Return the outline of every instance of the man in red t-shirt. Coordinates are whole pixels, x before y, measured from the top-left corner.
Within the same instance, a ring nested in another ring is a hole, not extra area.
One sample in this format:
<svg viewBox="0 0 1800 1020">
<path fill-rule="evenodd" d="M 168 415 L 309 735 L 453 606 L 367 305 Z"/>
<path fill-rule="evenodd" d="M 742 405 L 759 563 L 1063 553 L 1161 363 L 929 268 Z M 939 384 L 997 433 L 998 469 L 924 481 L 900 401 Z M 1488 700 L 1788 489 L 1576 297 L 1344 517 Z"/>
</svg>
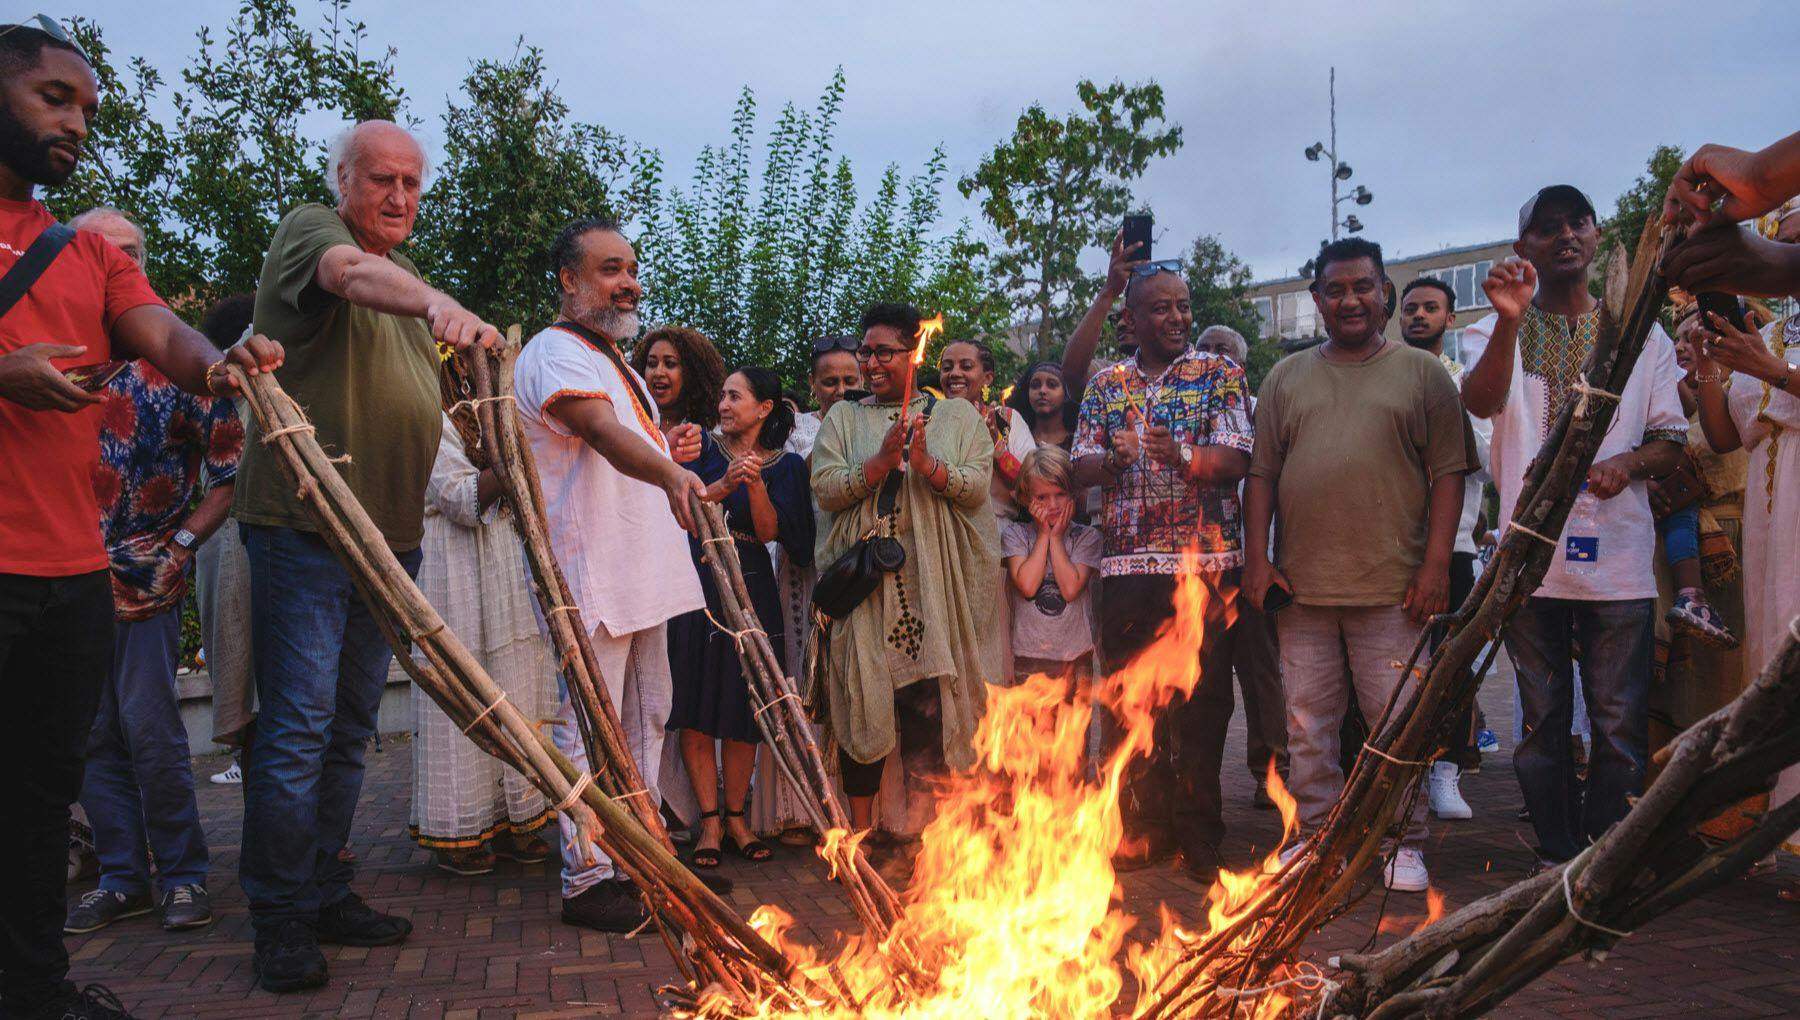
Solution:
<svg viewBox="0 0 1800 1020">
<path fill-rule="evenodd" d="M 0 689 L 10 701 L 0 724 L 0 814 L 9 821 L 14 858 L 8 895 L 0 898 L 0 1013 L 13 1018 L 122 1017 L 115 998 L 93 986 L 79 994 L 66 979 L 68 959 L 62 943 L 69 807 L 78 795 L 99 688 L 113 662 L 113 615 L 108 566 L 91 479 L 98 460 L 102 397 L 66 379 L 67 369 L 141 357 L 185 391 L 224 396 L 236 393 L 219 351 L 167 309 L 133 261 L 97 234 L 77 233 L 19 301 L 0 315 Z M 59 184 L 73 172 L 98 103 L 96 78 L 85 57 L 48 18 L 24 26 L 0 25 L 0 273 L 9 272 L 54 219 L 33 197 L 35 186 Z M 233 348 L 228 359 L 248 372 L 271 371 L 281 363 L 280 347 L 254 337 Z"/>
</svg>

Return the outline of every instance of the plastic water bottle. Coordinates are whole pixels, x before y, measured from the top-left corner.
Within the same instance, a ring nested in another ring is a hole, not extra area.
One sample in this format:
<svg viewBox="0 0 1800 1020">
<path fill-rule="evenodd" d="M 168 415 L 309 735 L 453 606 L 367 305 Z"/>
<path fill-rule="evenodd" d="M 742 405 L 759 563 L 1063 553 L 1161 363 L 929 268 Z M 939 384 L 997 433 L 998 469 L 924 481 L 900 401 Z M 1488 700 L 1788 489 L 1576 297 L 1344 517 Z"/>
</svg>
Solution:
<svg viewBox="0 0 1800 1020">
<path fill-rule="evenodd" d="M 1588 491 L 1588 484 L 1584 481 L 1569 515 L 1564 530 L 1565 570 L 1569 575 L 1592 576 L 1599 571 L 1599 547 L 1598 524 L 1599 500 Z"/>
</svg>

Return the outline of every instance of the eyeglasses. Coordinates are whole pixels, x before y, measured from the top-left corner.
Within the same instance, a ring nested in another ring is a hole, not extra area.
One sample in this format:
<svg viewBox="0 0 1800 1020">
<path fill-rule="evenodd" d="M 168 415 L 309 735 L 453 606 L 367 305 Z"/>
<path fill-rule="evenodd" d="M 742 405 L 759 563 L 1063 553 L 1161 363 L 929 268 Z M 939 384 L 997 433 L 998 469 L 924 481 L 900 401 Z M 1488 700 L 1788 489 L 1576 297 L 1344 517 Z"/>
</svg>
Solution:
<svg viewBox="0 0 1800 1020">
<path fill-rule="evenodd" d="M 815 340 L 813 346 L 814 355 L 819 355 L 838 350 L 854 353 L 858 350 L 859 338 L 849 335 L 824 336 Z"/>
<path fill-rule="evenodd" d="M 92 61 L 78 43 L 70 37 L 64 28 L 56 21 L 39 12 L 30 19 L 9 27 L 4 31 L 0 31 L 0 36 L 19 28 L 29 28 L 41 31 L 55 41 L 70 47 L 86 62 L 92 65 Z"/>
<path fill-rule="evenodd" d="M 895 347 L 872 348 L 867 346 L 860 346 L 854 352 L 855 358 L 860 362 L 866 363 L 872 361 L 881 365 L 889 365 L 897 355 L 911 355 L 910 349 Z"/>
<path fill-rule="evenodd" d="M 1161 272 L 1174 272 L 1178 273 L 1182 270 L 1180 261 L 1175 259 L 1165 259 L 1151 262 L 1131 268 L 1133 276 L 1139 278 L 1146 278 Z"/>
</svg>

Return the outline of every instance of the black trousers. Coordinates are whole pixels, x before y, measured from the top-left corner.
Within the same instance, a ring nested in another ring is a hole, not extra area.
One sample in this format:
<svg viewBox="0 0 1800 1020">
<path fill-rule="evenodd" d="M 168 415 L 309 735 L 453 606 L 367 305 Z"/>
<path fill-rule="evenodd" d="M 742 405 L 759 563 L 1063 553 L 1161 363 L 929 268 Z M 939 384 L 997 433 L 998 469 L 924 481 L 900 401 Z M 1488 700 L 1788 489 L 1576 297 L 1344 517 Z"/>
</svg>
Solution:
<svg viewBox="0 0 1800 1020">
<path fill-rule="evenodd" d="M 1461 768 L 1472 768 L 1480 763 L 1480 755 L 1475 738 L 1475 711 L 1473 705 L 1456 720 L 1444 759 L 1455 763 Z M 1350 774 L 1361 749 L 1370 736 L 1368 724 L 1355 701 L 1353 697 L 1340 730 L 1341 766 L 1345 777 Z M 1453 552 L 1449 572 L 1449 611 L 1456 611 L 1471 594 L 1477 574 L 1475 567 L 1477 559 L 1474 554 Z M 1435 651 L 1435 641 L 1430 650 Z"/>
<path fill-rule="evenodd" d="M 10 881 L 6 896 L 0 896 L 0 1003 L 8 1015 L 22 1015 L 37 1010 L 64 989 L 69 960 L 63 942 L 70 806 L 80 794 L 86 749 L 101 687 L 112 665 L 114 636 L 112 590 L 105 570 L 57 579 L 0 574 L 0 683 L 11 702 L 0 716 L 0 770 L 7 778 L 0 786 L 0 813 L 12 830 L 0 844 L 11 861 L 2 871 Z"/>
<path fill-rule="evenodd" d="M 942 714 L 938 679 L 934 678 L 913 683 L 895 692 L 896 730 L 904 777 L 914 784 L 942 774 L 946 769 L 942 743 Z M 886 758 L 869 763 L 857 762 L 840 748 L 838 752 L 840 771 L 846 795 L 857 797 L 875 796 L 879 791 Z"/>
<path fill-rule="evenodd" d="M 1126 835 L 1186 851 L 1217 850 L 1225 834 L 1220 777 L 1226 735 L 1235 704 L 1232 682 L 1232 644 L 1227 624 L 1227 592 L 1236 593 L 1238 570 L 1198 575 L 1208 588 L 1198 666 L 1199 677 L 1190 695 L 1169 703 L 1156 719 L 1151 756 L 1133 761 L 1127 768 L 1121 806 Z M 1101 653 L 1106 673 L 1114 673 L 1152 643 L 1159 628 L 1175 614 L 1176 577 L 1165 575 L 1125 575 L 1106 578 L 1101 615 Z"/>
</svg>

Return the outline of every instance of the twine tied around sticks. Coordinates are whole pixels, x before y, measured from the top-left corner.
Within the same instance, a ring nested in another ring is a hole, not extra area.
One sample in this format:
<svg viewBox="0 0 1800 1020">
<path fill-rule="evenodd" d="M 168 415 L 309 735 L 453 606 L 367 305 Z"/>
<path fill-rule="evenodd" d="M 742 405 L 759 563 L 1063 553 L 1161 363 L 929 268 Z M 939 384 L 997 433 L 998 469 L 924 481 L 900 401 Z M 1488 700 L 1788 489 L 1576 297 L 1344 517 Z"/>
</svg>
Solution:
<svg viewBox="0 0 1800 1020">
<path fill-rule="evenodd" d="M 581 794 L 593 781 L 593 776 L 591 772 L 584 771 L 575 782 L 567 795 L 553 806 L 553 810 L 559 813 L 566 813 L 579 799 Z"/>
<path fill-rule="evenodd" d="M 1575 411 L 1575 416 L 1583 419 L 1587 417 L 1589 396 L 1595 396 L 1609 399 L 1618 404 L 1622 399 L 1621 395 L 1594 387 L 1583 377 L 1578 377 L 1575 383 L 1571 385 L 1571 391 L 1580 394 Z"/>
<path fill-rule="evenodd" d="M 1578 912 L 1574 904 L 1568 865 L 1564 865 L 1561 875 L 1561 884 L 1565 899 L 1565 904 L 1570 917 L 1580 924 L 1594 930 L 1622 939 L 1630 936 L 1632 932 L 1611 928 L 1585 918 Z M 1587 851 L 1584 850 L 1581 856 L 1585 858 Z"/>
<path fill-rule="evenodd" d="M 1302 970 L 1292 977 L 1255 988 L 1239 989 L 1215 985 L 1213 991 L 1230 999 L 1245 999 L 1254 998 L 1285 987 L 1298 986 L 1304 991 L 1320 991 L 1315 1020 L 1322 1020 L 1329 997 L 1342 987 L 1341 983 L 1326 977 L 1312 964 L 1301 963 Z"/>
<path fill-rule="evenodd" d="M 1521 524 L 1515 520 L 1509 520 L 1505 530 L 1516 530 L 1546 543 L 1556 548 L 1560 543 L 1556 540 Z"/>
<path fill-rule="evenodd" d="M 481 398 L 469 398 L 453 403 L 446 413 L 454 415 L 464 408 L 473 410 L 484 404 L 502 401 L 511 402 L 518 406 L 515 398 L 511 393 Z"/>
<path fill-rule="evenodd" d="M 752 635 L 761 635 L 765 638 L 769 637 L 767 632 L 759 628 L 747 628 L 743 630 L 734 630 L 722 623 L 707 608 L 702 607 L 703 611 L 710 622 L 720 631 L 731 636 L 740 649 L 747 638 Z"/>
<path fill-rule="evenodd" d="M 759 716 L 787 700 L 801 701 L 798 694 L 792 691 L 788 691 L 754 711 L 753 716 Z"/>
<path fill-rule="evenodd" d="M 1422 767 L 1432 764 L 1432 760 L 1418 761 L 1409 761 L 1396 758 L 1375 747 L 1370 743 L 1365 741 L 1362 746 L 1363 750 L 1367 751 L 1393 764 L 1403 766 L 1417 766 Z"/>
<path fill-rule="evenodd" d="M 308 422 L 301 423 L 282 427 L 266 433 L 260 437 L 260 442 L 266 445 L 271 443 L 275 440 L 288 435 L 301 433 L 316 432 L 316 426 Z M 327 455 L 326 460 L 333 464 L 348 464 L 354 461 L 349 453 L 334 457 Z"/>
<path fill-rule="evenodd" d="M 467 735 L 498 707 L 500 703 L 507 700 L 507 694 L 502 690 L 497 698 L 470 721 L 468 725 L 462 728 L 463 735 Z"/>
</svg>

